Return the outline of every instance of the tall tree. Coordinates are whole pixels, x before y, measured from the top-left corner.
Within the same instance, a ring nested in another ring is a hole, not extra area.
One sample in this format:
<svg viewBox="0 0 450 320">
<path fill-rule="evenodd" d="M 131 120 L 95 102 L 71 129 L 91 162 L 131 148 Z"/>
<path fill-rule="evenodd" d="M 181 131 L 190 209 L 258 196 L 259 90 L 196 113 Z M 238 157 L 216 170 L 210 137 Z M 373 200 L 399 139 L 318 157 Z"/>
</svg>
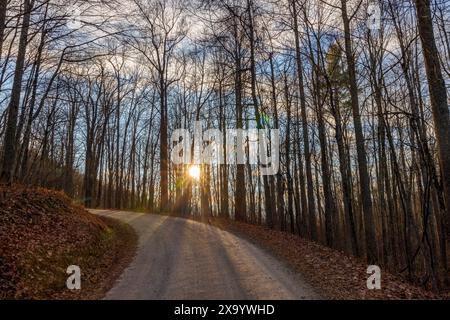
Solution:
<svg viewBox="0 0 450 320">
<path fill-rule="evenodd" d="M 292 0 L 290 1 L 292 8 L 291 13 L 293 21 L 293 28 L 295 40 L 295 47 L 297 71 L 299 96 L 300 102 L 301 118 L 303 138 L 303 147 L 304 151 L 306 176 L 308 205 L 309 226 L 309 230 L 312 240 L 318 240 L 317 235 L 317 230 L 316 209 L 314 195 L 314 190 L 312 174 L 311 156 L 310 147 L 308 123 L 306 105 L 305 85 L 304 81 L 302 55 L 300 47 L 300 39 L 298 19 L 299 11 L 297 7 L 298 5 L 297 0 Z"/>
<path fill-rule="evenodd" d="M 445 82 L 442 73 L 439 55 L 434 34 L 431 10 L 430 0 L 415 0 L 417 12 L 419 33 L 422 43 L 424 57 L 430 95 L 430 100 L 432 108 L 435 125 L 435 131 L 438 145 L 440 166 L 444 190 L 446 207 L 446 218 L 447 236 L 450 231 L 450 118 L 447 93 Z"/>
<path fill-rule="evenodd" d="M 366 244 L 366 253 L 369 264 L 378 262 L 378 249 L 375 229 L 375 225 L 369 175 L 367 163 L 367 157 L 365 147 L 365 142 L 360 111 L 359 98 L 354 52 L 352 46 L 350 23 L 350 17 L 348 14 L 347 0 L 341 0 L 341 10 L 344 29 L 345 52 L 347 64 L 352 108 L 355 134 L 360 185 L 360 197 L 362 205 L 362 212 L 364 219 L 364 225 Z"/>
<path fill-rule="evenodd" d="M 16 133 L 19 107 L 22 89 L 22 81 L 24 72 L 26 52 L 28 43 L 28 36 L 31 16 L 34 4 L 34 0 L 24 0 L 23 5 L 23 17 L 15 68 L 11 97 L 8 107 L 8 116 L 4 142 L 3 164 L 0 179 L 3 182 L 8 183 L 12 183 L 12 175 L 14 168 L 16 156 Z"/>
</svg>

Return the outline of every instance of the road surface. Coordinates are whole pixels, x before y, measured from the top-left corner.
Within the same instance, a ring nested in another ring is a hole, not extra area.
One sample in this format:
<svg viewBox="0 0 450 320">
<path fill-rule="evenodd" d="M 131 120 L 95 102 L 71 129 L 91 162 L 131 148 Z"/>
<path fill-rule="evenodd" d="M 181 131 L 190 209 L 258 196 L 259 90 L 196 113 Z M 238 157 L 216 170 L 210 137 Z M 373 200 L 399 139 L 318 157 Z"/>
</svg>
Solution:
<svg viewBox="0 0 450 320">
<path fill-rule="evenodd" d="M 106 295 L 105 299 L 199 299 L 263 299 L 267 300 L 290 299 L 319 299 L 318 294 L 297 274 L 266 252 L 245 240 L 212 226 L 185 219 L 148 214 L 100 210 L 92 210 L 93 213 L 118 219 L 128 223 L 135 229 L 139 237 L 137 253 L 130 265 L 125 270 L 113 287 Z"/>
</svg>

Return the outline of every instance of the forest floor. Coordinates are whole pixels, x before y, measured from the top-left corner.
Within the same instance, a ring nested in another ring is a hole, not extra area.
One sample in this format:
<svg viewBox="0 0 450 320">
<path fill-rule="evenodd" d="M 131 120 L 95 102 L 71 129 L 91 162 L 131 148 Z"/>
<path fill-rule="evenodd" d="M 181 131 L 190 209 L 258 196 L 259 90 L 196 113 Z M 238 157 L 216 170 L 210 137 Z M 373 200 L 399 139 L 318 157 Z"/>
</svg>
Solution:
<svg viewBox="0 0 450 320">
<path fill-rule="evenodd" d="M 237 222 L 229 219 L 214 218 L 189 218 L 200 222 L 207 223 L 246 239 L 251 242 L 267 250 L 273 255 L 304 276 L 306 280 L 326 297 L 330 299 L 362 300 L 369 299 L 397 300 L 422 299 L 450 299 L 450 293 L 442 294 L 437 294 L 411 284 L 399 276 L 383 271 L 381 277 L 381 290 L 368 290 L 367 285 L 367 267 L 367 263 L 360 259 L 289 233 L 273 230 L 266 227 Z"/>
<path fill-rule="evenodd" d="M 74 205 L 68 197 L 61 193 L 43 189 L 27 188 L 20 186 L 0 186 L 0 299 L 100 299 L 113 285 L 115 280 L 133 258 L 137 243 L 137 237 L 134 230 L 128 225 L 116 220 L 96 216 L 89 213 L 80 206 Z M 81 290 L 68 290 L 65 282 L 69 276 L 66 272 L 69 265 L 78 265 L 81 270 Z"/>
</svg>

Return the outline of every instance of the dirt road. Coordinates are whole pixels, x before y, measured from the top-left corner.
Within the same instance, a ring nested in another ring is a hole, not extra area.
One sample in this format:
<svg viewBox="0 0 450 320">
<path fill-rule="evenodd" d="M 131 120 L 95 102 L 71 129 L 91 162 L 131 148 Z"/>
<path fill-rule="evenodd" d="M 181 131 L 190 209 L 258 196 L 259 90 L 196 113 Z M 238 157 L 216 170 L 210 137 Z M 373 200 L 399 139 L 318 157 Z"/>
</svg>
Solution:
<svg viewBox="0 0 450 320">
<path fill-rule="evenodd" d="M 147 214 L 99 210 L 93 210 L 92 212 L 121 220 L 133 226 L 139 235 L 139 243 L 136 256 L 111 290 L 106 295 L 105 299 L 274 299 L 319 299 L 319 295 L 297 274 L 266 252 L 245 240 L 217 228 L 190 220 Z"/>
</svg>

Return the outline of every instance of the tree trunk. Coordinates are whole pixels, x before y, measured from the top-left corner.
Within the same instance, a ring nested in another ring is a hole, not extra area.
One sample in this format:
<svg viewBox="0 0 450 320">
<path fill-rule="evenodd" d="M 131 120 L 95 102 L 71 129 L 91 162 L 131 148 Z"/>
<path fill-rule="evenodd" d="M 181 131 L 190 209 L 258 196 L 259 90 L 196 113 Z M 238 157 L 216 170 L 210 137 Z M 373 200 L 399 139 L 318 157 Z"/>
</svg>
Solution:
<svg viewBox="0 0 450 320">
<path fill-rule="evenodd" d="M 433 28 L 430 4 L 430 0 L 415 0 L 417 11 L 419 33 L 421 38 L 426 70 L 428 81 L 431 103 L 435 125 L 435 130 L 438 147 L 441 172 L 444 189 L 446 207 L 447 211 L 446 218 L 447 236 L 450 229 L 450 119 L 446 88 L 441 69 Z"/>
<path fill-rule="evenodd" d="M 345 48 L 350 88 L 351 100 L 355 133 L 360 183 L 360 194 L 364 219 L 365 234 L 367 259 L 369 263 L 376 263 L 378 260 L 378 249 L 376 237 L 372 203 L 369 177 L 362 123 L 359 107 L 359 102 L 355 60 L 353 54 L 350 29 L 350 21 L 347 12 L 347 0 L 341 0 L 342 15 L 344 28 Z"/>
<path fill-rule="evenodd" d="M 308 125 L 306 107 L 306 99 L 304 87 L 303 70 L 302 60 L 300 48 L 300 42 L 298 26 L 298 14 L 296 0 L 292 0 L 292 14 L 294 25 L 295 46 L 297 71 L 299 91 L 303 137 L 306 176 L 308 205 L 309 225 L 310 238 L 315 241 L 318 240 L 317 235 L 317 224 L 315 204 L 314 193 L 314 188 L 312 174 L 311 156 L 308 130 Z"/>
<path fill-rule="evenodd" d="M 4 143 L 4 150 L 2 170 L 0 177 L 0 181 L 6 183 L 12 183 L 12 173 L 14 168 L 16 156 L 16 132 L 18 116 L 18 112 L 20 101 L 26 51 L 28 42 L 28 31 L 30 22 L 31 12 L 34 4 L 34 0 L 24 0 L 24 11 L 21 34 L 20 35 L 19 46 L 17 55 L 12 89 L 10 102 L 8 108 L 8 117 Z"/>
</svg>

